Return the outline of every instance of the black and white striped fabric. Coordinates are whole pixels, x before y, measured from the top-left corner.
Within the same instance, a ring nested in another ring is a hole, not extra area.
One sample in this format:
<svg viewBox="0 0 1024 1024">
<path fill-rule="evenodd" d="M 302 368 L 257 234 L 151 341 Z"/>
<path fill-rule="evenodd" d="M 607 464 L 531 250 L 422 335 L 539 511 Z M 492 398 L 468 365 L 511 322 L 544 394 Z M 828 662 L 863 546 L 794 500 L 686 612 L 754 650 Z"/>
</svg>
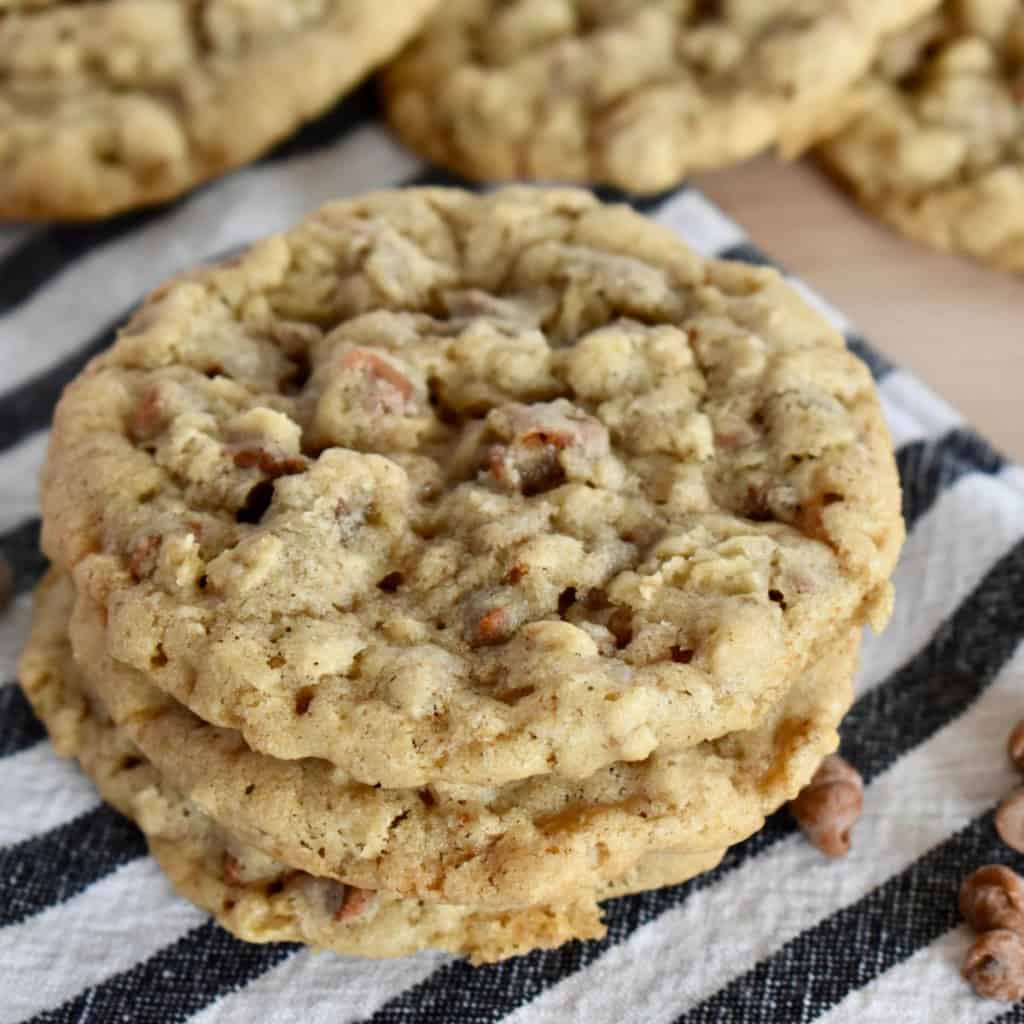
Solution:
<svg viewBox="0 0 1024 1024">
<path fill-rule="evenodd" d="M 866 808 L 853 851 L 843 863 L 827 863 L 780 814 L 761 833 L 728 853 L 720 868 L 686 885 L 611 903 L 608 939 L 475 969 L 441 954 L 375 964 L 285 945 L 251 946 L 237 941 L 169 890 L 135 829 L 104 805 L 74 766 L 56 759 L 14 682 L 16 656 L 27 632 L 31 588 L 45 566 L 38 552 L 37 479 L 53 406 L 64 384 L 111 339 L 114 327 L 142 294 L 173 272 L 287 225 L 325 199 L 403 183 L 455 181 L 402 151 L 380 125 L 369 86 L 263 161 L 169 206 L 94 226 L 0 229 L 0 549 L 15 568 L 17 599 L 0 624 L 0 1021 L 259 1024 L 341 1022 L 691 1024 L 940 1022 L 947 1024 L 1024 1021 L 1024 1010 L 974 998 L 958 974 L 969 936 L 958 923 L 955 895 L 961 877 L 985 861 L 1024 865 L 994 834 L 991 810 L 1015 780 L 1002 750 L 1005 734 L 1024 708 L 1024 471 L 1006 462 L 921 383 L 877 354 L 835 310 L 794 280 L 809 301 L 827 313 L 873 370 L 898 449 L 909 537 L 897 574 L 898 604 L 887 634 L 867 641 L 856 703 L 843 728 L 843 748 L 867 782 Z M 767 263 L 737 226 L 685 185 L 641 207 L 704 253 Z"/>
</svg>

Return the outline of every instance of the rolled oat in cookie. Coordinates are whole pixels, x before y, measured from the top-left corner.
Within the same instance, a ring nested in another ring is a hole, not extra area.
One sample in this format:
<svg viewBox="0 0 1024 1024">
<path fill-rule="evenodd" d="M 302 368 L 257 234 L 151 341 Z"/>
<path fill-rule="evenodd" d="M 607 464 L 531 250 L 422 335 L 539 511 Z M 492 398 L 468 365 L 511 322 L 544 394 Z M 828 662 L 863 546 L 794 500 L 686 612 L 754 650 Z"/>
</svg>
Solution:
<svg viewBox="0 0 1024 1024">
<path fill-rule="evenodd" d="M 405 0 L 384 4 L 369 0 L 141 0 L 71 2 L 67 0 L 0 0 L 0 219 L 72 219 L 100 217 L 170 198 L 212 177 L 255 158 L 323 110 L 401 47 L 437 5 L 435 0 Z"/>
<path fill-rule="evenodd" d="M 346 954 L 378 958 L 402 956 L 431 947 L 470 957 L 475 963 L 490 962 L 579 939 L 600 938 L 604 933 L 598 901 L 633 892 L 678 883 L 717 865 L 723 850 L 694 853 L 673 851 L 651 852 L 626 874 L 589 890 L 576 884 L 555 903 L 498 911 L 402 897 L 353 887 L 299 871 L 239 841 L 179 792 L 111 721 L 102 703 L 75 685 L 75 668 L 67 645 L 51 630 L 48 643 L 33 645 L 21 661 L 21 684 L 61 754 L 77 758 L 107 800 L 135 821 L 144 832 L 152 853 L 179 892 L 207 911 L 235 935 L 252 942 L 297 941 Z"/>
<path fill-rule="evenodd" d="M 117 663 L 103 652 L 102 612 L 88 600 L 77 599 L 67 576 L 50 575 L 39 589 L 28 657 L 66 662 L 69 642 L 75 661 L 64 676 L 102 703 L 119 729 L 137 745 L 167 781 L 240 839 L 295 867 L 353 885 L 427 900 L 500 908 L 555 900 L 574 888 L 599 888 L 643 863 L 651 851 L 663 849 L 707 850 L 733 843 L 758 830 L 766 816 L 804 787 L 820 762 L 837 744 L 836 726 L 850 704 L 860 630 L 847 628 L 756 729 L 724 736 L 675 754 L 657 752 L 641 763 L 608 765 L 581 782 L 546 775 L 497 787 L 437 783 L 413 789 L 384 789 L 356 782 L 323 760 L 282 761 L 250 750 L 236 731 L 210 726 L 147 681 L 143 674 Z"/>
<path fill-rule="evenodd" d="M 869 67 L 883 37 L 937 6 L 935 0 L 725 0 L 451 0 L 443 5 L 422 34 L 384 71 L 384 97 L 389 118 L 398 133 L 425 157 L 482 180 L 534 178 L 605 183 L 642 193 L 674 186 L 690 171 L 733 163 L 773 145 L 792 156 L 845 114 L 847 93 Z"/>
<path fill-rule="evenodd" d="M 389 192 L 333 204 L 240 257 L 163 286 L 65 393 L 57 412 L 43 483 L 44 549 L 103 610 L 106 650 L 209 722 L 239 731 L 252 748 L 282 758 L 323 757 L 360 782 L 405 788 L 437 782 L 491 786 L 540 774 L 581 780 L 606 765 L 688 748 L 760 722 L 832 638 L 866 621 L 884 624 L 891 596 L 889 578 L 903 535 L 896 467 L 872 379 L 835 331 L 773 271 L 701 259 L 671 234 L 624 207 L 603 205 L 586 192 L 516 188 L 483 195 L 436 189 Z"/>
<path fill-rule="evenodd" d="M 822 159 L 871 211 L 910 236 L 941 249 L 960 252 L 1011 271 L 1024 272 L 1024 0 L 945 0 L 939 12 L 890 41 L 863 90 L 866 111 L 820 150 Z"/>
</svg>

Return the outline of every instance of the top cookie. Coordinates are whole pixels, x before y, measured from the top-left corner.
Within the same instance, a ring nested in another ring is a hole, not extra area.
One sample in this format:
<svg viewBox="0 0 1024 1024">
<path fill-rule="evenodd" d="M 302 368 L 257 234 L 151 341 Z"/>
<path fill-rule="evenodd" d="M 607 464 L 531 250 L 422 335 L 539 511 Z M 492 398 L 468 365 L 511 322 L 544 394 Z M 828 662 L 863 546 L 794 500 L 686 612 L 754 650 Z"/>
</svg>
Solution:
<svg viewBox="0 0 1024 1024">
<path fill-rule="evenodd" d="M 946 2 L 941 12 L 893 40 L 884 51 L 868 90 L 868 110 L 820 151 L 826 163 L 845 179 L 868 207 L 911 236 L 943 249 L 957 250 L 1009 270 L 1024 272 L 1024 0 L 960 0 Z"/>
<path fill-rule="evenodd" d="M 281 757 L 323 756 L 364 782 L 407 787 L 434 781 L 496 783 L 547 773 L 583 778 L 605 764 L 683 747 L 755 724 L 800 674 L 815 648 L 845 622 L 884 621 L 902 528 L 895 464 L 870 376 L 836 332 L 771 270 L 702 260 L 668 232 L 624 207 L 603 206 L 586 192 L 518 188 L 483 196 L 437 189 L 383 193 L 332 205 L 229 263 L 199 271 L 160 289 L 65 394 L 58 408 L 43 484 L 44 548 L 106 612 L 107 648 L 208 721 L 240 730 L 253 748 Z"/>
<path fill-rule="evenodd" d="M 402 45 L 436 5 L 436 0 L 410 0 L 386 5 L 370 0 L 205 0 L 197 4 L 173 0 L 118 0 L 71 3 L 63 0 L 0 0 L 0 219 L 92 218 L 169 198 L 209 178 L 252 159 L 319 112 Z"/>
<path fill-rule="evenodd" d="M 658 191 L 676 184 L 690 171 L 733 163 L 774 144 L 793 155 L 814 139 L 822 122 L 831 122 L 846 91 L 868 68 L 882 37 L 936 6 L 937 0 L 848 0 L 731 0 L 713 4 L 684 0 L 450 0 L 385 74 L 385 96 L 390 120 L 402 138 L 428 158 L 485 181 L 521 177 L 607 183 L 638 192 Z"/>
</svg>

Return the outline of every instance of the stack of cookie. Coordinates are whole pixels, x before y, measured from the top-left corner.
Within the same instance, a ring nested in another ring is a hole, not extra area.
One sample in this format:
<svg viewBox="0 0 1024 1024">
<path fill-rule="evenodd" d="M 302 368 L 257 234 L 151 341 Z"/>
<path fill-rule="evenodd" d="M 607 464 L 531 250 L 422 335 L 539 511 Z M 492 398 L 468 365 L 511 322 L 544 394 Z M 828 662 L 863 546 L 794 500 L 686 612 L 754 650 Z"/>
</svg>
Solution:
<svg viewBox="0 0 1024 1024">
<path fill-rule="evenodd" d="M 383 193 L 333 204 L 233 261 L 185 275 L 160 288 L 65 393 L 58 409 L 43 482 L 44 546 L 55 566 L 41 588 L 20 680 L 61 752 L 78 757 L 106 798 L 138 822 L 173 884 L 243 938 L 290 939 L 371 957 L 435 947 L 487 961 L 602 933 L 599 900 L 680 881 L 708 868 L 803 786 L 836 743 L 836 728 L 850 701 L 861 625 L 885 623 L 902 528 L 895 464 L 870 375 L 835 331 L 771 270 L 702 260 L 663 228 L 581 191 L 516 188 L 485 195 L 435 189 Z"/>
</svg>

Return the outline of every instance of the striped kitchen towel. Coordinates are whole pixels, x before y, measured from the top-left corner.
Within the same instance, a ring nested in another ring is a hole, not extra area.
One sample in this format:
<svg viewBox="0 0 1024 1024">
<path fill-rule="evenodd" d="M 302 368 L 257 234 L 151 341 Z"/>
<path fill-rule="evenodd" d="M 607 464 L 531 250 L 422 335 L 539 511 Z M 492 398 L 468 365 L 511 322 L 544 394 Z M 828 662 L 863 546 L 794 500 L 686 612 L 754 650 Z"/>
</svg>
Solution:
<svg viewBox="0 0 1024 1024">
<path fill-rule="evenodd" d="M 45 567 L 38 550 L 37 478 L 53 407 L 65 383 L 99 350 L 141 295 L 172 273 L 287 225 L 324 200 L 400 183 L 452 181 L 399 149 L 380 124 L 370 88 L 363 89 L 266 159 L 169 206 L 93 226 L 0 229 L 0 549 L 15 569 L 17 598 L 0 623 L 0 1024 L 7 1022 L 340 1022 L 706 1024 L 1024 1021 L 1024 1006 L 1009 1007 L 975 998 L 958 974 L 969 936 L 958 920 L 955 895 L 962 876 L 988 860 L 1024 865 L 994 834 L 991 811 L 1015 780 L 1002 750 L 1007 731 L 1024 707 L 1024 471 L 1004 461 L 946 404 L 871 348 L 838 313 L 796 281 L 805 296 L 837 323 L 876 377 L 898 450 L 909 538 L 896 577 L 899 601 L 886 636 L 867 640 L 856 703 L 843 728 L 843 751 L 866 777 L 866 811 L 849 858 L 833 864 L 804 842 L 784 813 L 730 853 L 716 870 L 686 885 L 615 901 L 608 907 L 609 937 L 478 969 L 440 954 L 374 964 L 284 945 L 252 946 L 237 941 L 169 890 L 135 829 L 103 805 L 75 766 L 57 759 L 14 683 L 16 657 L 27 631 L 31 588 Z M 690 187 L 638 204 L 704 253 L 768 263 L 737 227 Z"/>
</svg>

